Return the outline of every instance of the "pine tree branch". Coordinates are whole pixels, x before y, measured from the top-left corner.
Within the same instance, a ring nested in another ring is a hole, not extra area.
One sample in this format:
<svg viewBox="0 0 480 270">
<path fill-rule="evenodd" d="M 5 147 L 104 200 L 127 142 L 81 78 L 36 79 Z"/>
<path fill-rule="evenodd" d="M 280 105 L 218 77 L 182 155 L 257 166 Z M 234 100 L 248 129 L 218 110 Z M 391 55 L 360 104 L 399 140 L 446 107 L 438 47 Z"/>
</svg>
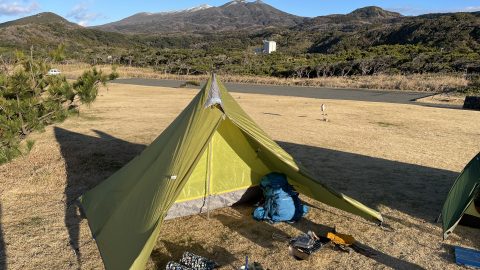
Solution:
<svg viewBox="0 0 480 270">
<path fill-rule="evenodd" d="M 52 111 L 52 112 L 46 114 L 38 118 L 39 121 L 41 121 L 51 115 L 55 113 L 56 113 L 56 111 Z"/>
</svg>

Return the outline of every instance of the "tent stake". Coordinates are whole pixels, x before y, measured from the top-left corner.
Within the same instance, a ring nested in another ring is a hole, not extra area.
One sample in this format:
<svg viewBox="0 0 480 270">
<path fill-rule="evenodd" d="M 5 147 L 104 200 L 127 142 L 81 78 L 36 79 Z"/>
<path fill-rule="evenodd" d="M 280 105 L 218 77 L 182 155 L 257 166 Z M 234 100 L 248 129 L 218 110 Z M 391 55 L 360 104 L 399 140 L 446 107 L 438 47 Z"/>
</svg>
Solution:
<svg viewBox="0 0 480 270">
<path fill-rule="evenodd" d="M 442 215 L 442 213 L 440 213 L 438 217 L 435 219 L 435 223 L 439 223 L 441 219 Z"/>
</svg>

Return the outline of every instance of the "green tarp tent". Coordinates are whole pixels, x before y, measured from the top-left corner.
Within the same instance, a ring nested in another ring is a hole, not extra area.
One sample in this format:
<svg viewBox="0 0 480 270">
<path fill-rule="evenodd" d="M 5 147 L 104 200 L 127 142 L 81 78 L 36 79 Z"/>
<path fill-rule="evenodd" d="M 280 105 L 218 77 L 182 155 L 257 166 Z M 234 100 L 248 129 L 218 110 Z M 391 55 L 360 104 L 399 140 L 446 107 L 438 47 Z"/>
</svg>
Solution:
<svg viewBox="0 0 480 270">
<path fill-rule="evenodd" d="M 262 130 L 254 122 L 241 108 L 214 75 L 184 110 L 158 138 L 151 143 L 141 154 L 100 184 L 80 197 L 81 208 L 86 214 L 91 231 L 100 251 L 106 269 L 143 269 L 161 231 L 161 225 L 165 218 L 201 212 L 206 200 L 213 208 L 229 205 L 242 197 L 248 188 L 257 185 L 263 175 L 273 171 L 286 173 L 289 181 L 299 192 L 326 204 L 360 216 L 378 223 L 382 223 L 382 216 L 376 211 L 369 208 L 357 201 L 327 187 L 312 176 Z"/>
<path fill-rule="evenodd" d="M 455 228 L 465 215 L 471 216 L 478 224 L 480 227 L 480 214 L 477 207 L 480 207 L 480 205 L 475 206 L 475 200 L 479 201 L 480 191 L 480 153 L 469 162 L 454 183 L 443 206 L 441 215 L 443 231 L 443 238 L 446 239 L 450 233 L 452 233 Z"/>
</svg>

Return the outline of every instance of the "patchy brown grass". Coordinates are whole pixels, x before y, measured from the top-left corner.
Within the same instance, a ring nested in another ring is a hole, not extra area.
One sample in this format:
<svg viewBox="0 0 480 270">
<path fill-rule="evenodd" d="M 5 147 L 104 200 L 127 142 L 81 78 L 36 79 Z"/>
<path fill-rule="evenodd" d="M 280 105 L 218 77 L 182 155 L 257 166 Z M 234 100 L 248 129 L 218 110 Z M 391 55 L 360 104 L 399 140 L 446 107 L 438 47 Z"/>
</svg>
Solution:
<svg viewBox="0 0 480 270">
<path fill-rule="evenodd" d="M 466 86 L 468 82 L 464 77 L 457 75 L 435 74 L 393 75 L 358 76 L 344 77 L 331 77 L 307 79 L 296 79 L 290 78 L 286 79 L 271 77 L 245 76 L 230 75 L 224 74 L 222 77 L 222 81 L 226 82 L 256 84 L 275 85 L 298 86 L 328 87 L 337 88 L 356 88 L 379 89 L 422 91 L 440 92 L 451 89 L 454 89 Z M 151 68 L 142 68 L 119 66 L 118 71 L 121 78 L 145 78 L 160 79 L 179 80 L 202 81 L 208 80 L 208 75 L 191 76 L 168 74 L 158 72 Z M 76 78 L 90 65 L 75 64 L 58 66 L 65 74 L 71 78 Z M 110 71 L 111 66 L 99 66 L 99 68 Z"/>
<path fill-rule="evenodd" d="M 222 209 L 212 212 L 210 221 L 199 215 L 167 221 L 148 264 L 147 269 L 162 269 L 168 260 L 178 260 L 184 250 L 189 250 L 216 260 L 224 265 L 221 269 L 232 269 L 241 265 L 245 255 L 271 269 L 414 269 L 420 267 L 431 269 L 456 269 L 450 244 L 478 248 L 479 230 L 460 227 L 447 241 L 442 242 L 440 225 L 433 223 L 448 191 L 459 171 L 480 149 L 480 112 L 442 109 L 410 105 L 312 99 L 235 93 L 234 96 L 260 126 L 324 182 L 381 211 L 392 230 L 384 230 L 359 218 L 305 198 L 313 207 L 307 217 L 297 224 L 279 224 L 273 225 L 252 221 L 250 214 L 253 208 L 249 206 Z M 107 93 L 104 89 L 92 107 L 83 109 L 79 116 L 30 136 L 36 143 L 30 154 L 0 167 L 0 220 L 8 269 L 78 269 L 79 263 L 68 242 L 78 234 L 81 269 L 101 269 L 102 265 L 96 246 L 91 237 L 86 220 L 79 221 L 76 213 L 65 206 L 68 202 L 107 177 L 136 155 L 168 126 L 195 94 L 196 90 L 119 85 L 112 84 Z M 306 261 L 296 261 L 288 257 L 286 244 L 272 239 L 272 233 L 292 235 L 308 230 L 321 231 L 326 227 L 336 226 L 339 232 L 351 234 L 358 240 L 380 252 L 374 259 L 354 253 L 349 255 L 327 247 Z M 321 121 L 320 106 L 323 102 L 327 104 L 329 122 Z"/>
<path fill-rule="evenodd" d="M 461 107 L 463 104 L 465 100 L 466 95 L 458 93 L 442 93 L 434 95 L 433 95 L 429 97 L 426 97 L 416 100 L 416 102 L 427 103 L 438 104 L 455 105 Z"/>
</svg>

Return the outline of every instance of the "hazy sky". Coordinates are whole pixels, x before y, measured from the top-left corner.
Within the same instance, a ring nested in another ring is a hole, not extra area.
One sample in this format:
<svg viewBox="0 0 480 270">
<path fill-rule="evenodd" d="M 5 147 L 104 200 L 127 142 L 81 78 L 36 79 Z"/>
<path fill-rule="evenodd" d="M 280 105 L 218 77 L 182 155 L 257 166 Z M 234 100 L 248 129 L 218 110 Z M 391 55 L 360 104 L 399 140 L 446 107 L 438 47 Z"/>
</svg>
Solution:
<svg viewBox="0 0 480 270">
<path fill-rule="evenodd" d="M 139 12 L 155 12 L 179 10 L 193 7 L 204 4 L 219 6 L 229 1 L 227 0 L 148 0 L 144 1 L 138 0 L 134 1 L 130 0 L 11 0 L 0 0 L 0 22 L 7 21 L 34 14 L 47 11 L 56 13 L 74 22 L 87 26 L 102 24 L 118 20 Z M 414 15 L 437 12 L 470 11 L 480 11 L 480 0 L 374 0 L 370 1 L 362 0 L 287 0 L 264 0 L 264 2 L 282 10 L 296 15 L 312 17 L 322 15 L 335 14 L 344 14 L 360 7 L 375 5 L 391 11 L 396 11 L 406 15 Z"/>
</svg>

